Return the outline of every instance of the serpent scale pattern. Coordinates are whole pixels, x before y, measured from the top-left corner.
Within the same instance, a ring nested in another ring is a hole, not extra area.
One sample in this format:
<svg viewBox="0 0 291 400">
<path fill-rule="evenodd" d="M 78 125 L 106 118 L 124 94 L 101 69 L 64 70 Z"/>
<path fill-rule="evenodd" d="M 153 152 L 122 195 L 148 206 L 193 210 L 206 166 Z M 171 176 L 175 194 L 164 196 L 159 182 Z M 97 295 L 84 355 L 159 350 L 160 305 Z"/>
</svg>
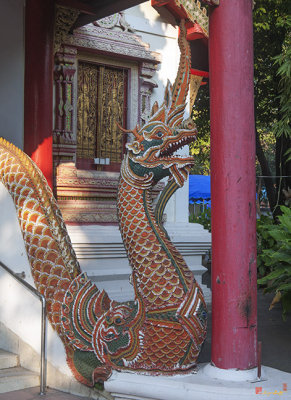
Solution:
<svg viewBox="0 0 291 400">
<path fill-rule="evenodd" d="M 154 104 L 151 118 L 142 128 L 138 126 L 132 131 L 133 141 L 126 144 L 127 152 L 122 163 L 118 194 L 118 215 L 121 234 L 132 270 L 131 282 L 135 292 L 135 300 L 119 303 L 110 299 L 105 291 L 100 291 L 80 269 L 57 204 L 41 172 L 28 156 L 4 139 L 0 139 L 0 172 L 2 181 L 13 198 L 36 287 L 46 297 L 48 304 L 48 318 L 64 343 L 68 364 L 77 380 L 92 387 L 97 382 L 107 380 L 113 369 L 136 371 L 151 374 L 169 374 L 185 372 L 194 367 L 206 334 L 206 307 L 201 289 L 182 257 L 169 238 L 162 224 L 162 216 L 168 200 L 179 187 L 183 186 L 193 162 L 192 157 L 175 155 L 177 150 L 196 139 L 196 128 L 191 120 L 183 120 L 189 84 L 190 64 L 191 56 L 184 21 L 181 20 L 179 42 L 181 57 L 176 79 L 173 87 L 168 82 L 163 105 Z M 151 200 L 151 191 L 156 182 L 168 176 L 168 181 L 154 210 Z"/>
<path fill-rule="evenodd" d="M 81 271 L 78 263 L 58 207 L 50 189 L 43 177 L 42 173 L 29 157 L 4 139 L 0 138 L 0 168 L 2 181 L 11 195 L 14 202 L 27 253 L 36 287 L 40 293 L 44 295 L 48 304 L 48 316 L 54 328 L 62 335 L 60 324 L 60 310 L 64 295 L 72 279 Z"/>
</svg>

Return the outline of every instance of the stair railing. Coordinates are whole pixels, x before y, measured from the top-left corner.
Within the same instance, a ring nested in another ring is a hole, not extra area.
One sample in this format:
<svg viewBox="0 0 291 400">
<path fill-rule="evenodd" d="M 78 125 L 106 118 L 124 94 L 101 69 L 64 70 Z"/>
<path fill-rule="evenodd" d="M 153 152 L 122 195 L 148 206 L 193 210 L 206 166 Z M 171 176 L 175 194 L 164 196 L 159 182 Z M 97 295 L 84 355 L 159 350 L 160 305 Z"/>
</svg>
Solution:
<svg viewBox="0 0 291 400">
<path fill-rule="evenodd" d="M 47 372 L 46 357 L 45 358 L 46 352 L 46 345 L 47 341 L 46 334 L 46 301 L 45 297 L 41 294 L 32 286 L 27 282 L 21 278 L 18 274 L 14 272 L 8 267 L 0 261 L 0 266 L 7 272 L 17 281 L 27 289 L 33 294 L 38 297 L 41 302 L 42 306 L 41 319 L 41 352 L 40 375 L 40 395 L 45 395 L 46 389 L 46 376 Z"/>
</svg>

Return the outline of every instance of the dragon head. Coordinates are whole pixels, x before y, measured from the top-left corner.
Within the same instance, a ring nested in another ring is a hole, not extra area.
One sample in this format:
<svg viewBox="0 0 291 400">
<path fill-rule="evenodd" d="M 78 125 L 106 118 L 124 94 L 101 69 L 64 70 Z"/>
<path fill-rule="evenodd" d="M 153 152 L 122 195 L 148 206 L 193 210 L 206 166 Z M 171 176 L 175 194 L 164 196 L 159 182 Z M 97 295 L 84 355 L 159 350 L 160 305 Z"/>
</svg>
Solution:
<svg viewBox="0 0 291 400">
<path fill-rule="evenodd" d="M 121 367 L 125 367 L 125 362 L 133 360 L 137 355 L 142 338 L 141 335 L 140 328 L 144 320 L 144 310 L 141 302 L 138 298 L 136 301 L 131 301 L 123 304 L 119 304 L 112 307 L 100 318 L 94 328 L 92 339 L 93 347 L 96 355 L 99 360 L 107 365 L 113 365 Z"/>
<path fill-rule="evenodd" d="M 197 131 L 194 123 L 190 118 L 183 121 L 183 116 L 186 105 L 187 94 L 189 89 L 191 60 L 190 46 L 186 38 L 187 32 L 184 19 L 180 24 L 180 32 L 178 41 L 181 54 L 179 67 L 173 87 L 169 81 L 165 89 L 164 102 L 160 108 L 156 102 L 153 106 L 152 114 L 147 123 L 141 128 L 137 125 L 134 130 L 127 131 L 123 129 L 126 133 L 131 133 L 134 137 L 133 141 L 127 144 L 128 154 L 127 158 L 132 172 L 139 177 L 152 176 L 154 183 L 167 176 L 169 176 L 175 180 L 178 186 L 182 186 L 194 161 L 192 157 L 186 156 L 181 156 L 174 153 L 179 149 L 195 140 Z"/>
<path fill-rule="evenodd" d="M 128 152 L 129 166 L 134 173 L 139 176 L 143 176 L 152 174 L 154 182 L 157 182 L 164 177 L 169 176 L 174 179 L 179 186 L 183 186 L 184 182 L 188 175 L 190 169 L 194 162 L 193 157 L 187 156 L 182 156 L 176 153 L 176 151 L 189 144 L 195 140 L 197 131 L 195 125 L 192 120 L 188 120 L 183 124 L 177 127 L 171 127 L 163 121 L 152 119 L 140 129 L 136 128 L 135 130 L 131 131 L 134 135 L 134 140 L 126 145 Z"/>
</svg>

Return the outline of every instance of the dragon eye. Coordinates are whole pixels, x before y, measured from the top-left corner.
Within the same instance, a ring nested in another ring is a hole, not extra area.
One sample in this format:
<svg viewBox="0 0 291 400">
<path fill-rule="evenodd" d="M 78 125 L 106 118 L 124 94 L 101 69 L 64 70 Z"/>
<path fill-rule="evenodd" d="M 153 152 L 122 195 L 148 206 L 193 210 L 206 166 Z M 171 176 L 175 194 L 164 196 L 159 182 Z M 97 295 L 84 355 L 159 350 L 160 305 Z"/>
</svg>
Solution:
<svg viewBox="0 0 291 400">
<path fill-rule="evenodd" d="M 164 134 L 160 131 L 158 132 L 157 132 L 156 136 L 161 138 L 163 135 Z"/>
<path fill-rule="evenodd" d="M 121 324 L 122 321 L 120 317 L 117 317 L 115 320 L 116 325 L 117 324 Z"/>
</svg>

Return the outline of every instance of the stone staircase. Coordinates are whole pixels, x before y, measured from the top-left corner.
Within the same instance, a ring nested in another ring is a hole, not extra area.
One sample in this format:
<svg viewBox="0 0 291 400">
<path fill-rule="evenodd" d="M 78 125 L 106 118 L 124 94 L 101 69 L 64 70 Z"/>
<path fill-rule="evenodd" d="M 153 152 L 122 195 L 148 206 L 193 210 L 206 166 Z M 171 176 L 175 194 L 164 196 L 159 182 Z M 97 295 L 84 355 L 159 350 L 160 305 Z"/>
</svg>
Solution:
<svg viewBox="0 0 291 400">
<path fill-rule="evenodd" d="M 19 356 L 1 349 L 0 350 L 0 393 L 5 393 L 13 391 L 32 387 L 39 386 L 39 374 L 28 370 L 24 368 L 19 365 Z"/>
<path fill-rule="evenodd" d="M 131 273 L 131 269 L 121 237 L 118 226 L 77 226 L 69 225 L 67 227 L 71 240 L 82 270 L 86 272 L 91 281 L 95 283 L 99 289 L 104 289 L 113 300 L 120 301 L 126 301 L 134 298 L 134 292 L 129 280 Z M 182 255 L 197 281 L 202 287 L 206 303 L 211 304 L 211 291 L 207 286 L 202 284 L 202 276 L 207 270 L 202 264 L 202 256 L 206 254 L 211 248 L 211 235 L 198 224 L 176 224 L 166 224 L 167 231 L 173 243 Z"/>
</svg>

